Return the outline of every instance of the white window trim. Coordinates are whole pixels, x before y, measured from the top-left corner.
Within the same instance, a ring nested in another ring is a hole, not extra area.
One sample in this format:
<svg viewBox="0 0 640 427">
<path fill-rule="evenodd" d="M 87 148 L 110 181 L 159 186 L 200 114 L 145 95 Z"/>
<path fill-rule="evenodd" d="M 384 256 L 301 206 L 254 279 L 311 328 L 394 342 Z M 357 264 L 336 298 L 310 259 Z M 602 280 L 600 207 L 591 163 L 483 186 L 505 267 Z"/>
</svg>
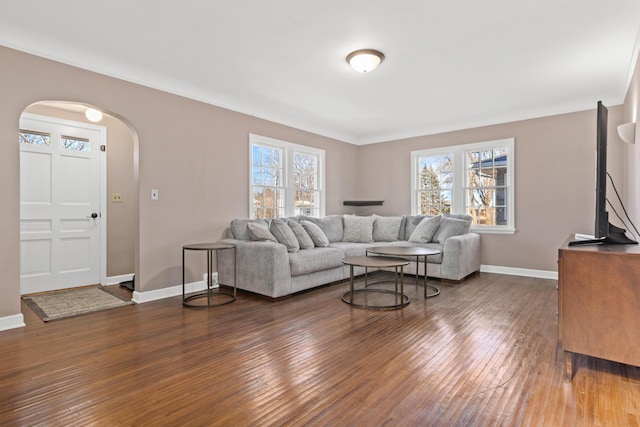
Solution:
<svg viewBox="0 0 640 427">
<path fill-rule="evenodd" d="M 509 201 L 508 208 L 508 225 L 501 226 L 472 225 L 471 231 L 479 233 L 496 234 L 512 234 L 516 233 L 515 222 L 515 186 L 514 153 L 515 139 L 511 138 L 496 140 L 461 145 L 411 151 L 411 211 L 413 215 L 418 214 L 418 158 L 428 156 L 435 156 L 452 153 L 454 161 L 454 186 L 452 196 L 452 214 L 464 214 L 464 188 L 466 184 L 464 161 L 466 154 L 471 151 L 478 151 L 506 147 L 510 153 L 507 157 L 508 179 L 508 187 L 507 196 Z"/>
<path fill-rule="evenodd" d="M 320 197 L 320 216 L 324 217 L 326 212 L 325 193 L 325 150 L 306 146 L 250 133 L 249 138 L 249 197 L 248 201 L 249 209 L 249 218 L 253 218 L 254 213 L 253 196 L 253 178 L 252 174 L 253 158 L 253 152 L 252 147 L 254 144 L 282 149 L 284 157 L 284 173 L 285 203 L 285 216 L 290 217 L 295 215 L 295 207 L 293 201 L 295 198 L 295 190 L 292 183 L 293 181 L 294 159 L 293 153 L 295 152 L 317 156 L 318 160 L 318 190 Z"/>
</svg>

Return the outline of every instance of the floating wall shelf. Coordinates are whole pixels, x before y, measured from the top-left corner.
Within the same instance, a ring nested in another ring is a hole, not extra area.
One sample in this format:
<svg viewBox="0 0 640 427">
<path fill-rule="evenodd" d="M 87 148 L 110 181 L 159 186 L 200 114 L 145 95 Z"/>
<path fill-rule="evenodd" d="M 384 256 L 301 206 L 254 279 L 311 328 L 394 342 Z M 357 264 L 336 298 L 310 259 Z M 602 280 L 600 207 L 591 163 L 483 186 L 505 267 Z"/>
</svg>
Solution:
<svg viewBox="0 0 640 427">
<path fill-rule="evenodd" d="M 384 201 L 346 201 L 347 200 L 343 201 L 343 206 L 376 206 L 383 205 Z"/>
</svg>

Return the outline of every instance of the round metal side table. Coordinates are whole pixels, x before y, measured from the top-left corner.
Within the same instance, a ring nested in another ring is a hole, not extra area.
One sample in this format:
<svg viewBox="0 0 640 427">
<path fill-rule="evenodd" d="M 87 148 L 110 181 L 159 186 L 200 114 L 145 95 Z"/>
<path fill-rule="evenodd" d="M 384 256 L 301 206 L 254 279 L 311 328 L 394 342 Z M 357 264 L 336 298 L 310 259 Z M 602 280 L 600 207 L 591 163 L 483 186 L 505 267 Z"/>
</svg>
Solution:
<svg viewBox="0 0 640 427">
<path fill-rule="evenodd" d="M 236 250 L 235 245 L 227 243 L 198 243 L 193 244 L 184 245 L 182 249 L 182 292 L 183 306 L 195 308 L 206 308 L 218 306 L 230 303 L 235 301 L 237 296 L 236 277 Z M 205 251 L 207 256 L 207 276 L 206 291 L 196 293 L 187 296 L 185 289 L 185 255 L 186 251 Z M 218 265 L 218 251 L 222 250 L 233 250 L 233 256 L 234 270 L 233 279 L 233 293 L 223 291 L 220 287 L 216 288 L 213 287 L 213 255 L 215 252 L 216 260 L 216 268 Z M 194 301 L 202 298 L 206 298 L 206 304 L 195 304 Z M 212 299 L 219 299 L 221 296 L 222 302 L 213 302 Z"/>
</svg>

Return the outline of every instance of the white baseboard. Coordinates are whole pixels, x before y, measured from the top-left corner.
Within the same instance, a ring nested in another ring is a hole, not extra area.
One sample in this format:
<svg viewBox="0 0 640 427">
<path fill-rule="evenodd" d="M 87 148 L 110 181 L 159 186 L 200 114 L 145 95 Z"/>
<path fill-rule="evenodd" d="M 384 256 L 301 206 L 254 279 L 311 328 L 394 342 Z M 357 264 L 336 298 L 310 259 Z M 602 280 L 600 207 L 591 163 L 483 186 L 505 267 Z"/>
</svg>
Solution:
<svg viewBox="0 0 640 427">
<path fill-rule="evenodd" d="M 551 271 L 528 269 L 517 268 L 498 266 L 485 265 L 481 265 L 481 272 L 501 274 L 518 276 L 539 278 L 546 279 L 558 280 L 558 273 L 555 271 Z"/>
<path fill-rule="evenodd" d="M 182 285 L 175 286 L 149 291 L 142 292 L 136 291 L 133 292 L 132 301 L 138 304 L 169 298 L 182 295 Z M 185 293 L 191 293 L 206 290 L 206 285 L 204 281 L 198 281 L 185 284 Z"/>
<path fill-rule="evenodd" d="M 558 272 L 552 271 L 538 270 L 486 265 L 481 265 L 481 272 L 539 278 L 557 280 L 558 276 Z M 134 302 L 140 304 L 182 295 L 182 285 L 142 292 L 134 291 L 132 299 Z M 185 288 L 186 293 L 191 293 L 206 290 L 205 280 L 201 281 L 188 283 Z"/>
<path fill-rule="evenodd" d="M 128 274 L 116 276 L 111 276 L 106 278 L 106 285 L 112 285 L 119 284 L 122 282 L 129 281 L 133 280 L 134 274 L 132 273 Z"/>
<path fill-rule="evenodd" d="M 26 325 L 24 321 L 24 317 L 22 313 L 17 314 L 3 317 L 0 317 L 0 331 L 3 331 L 16 328 L 25 327 Z"/>
</svg>

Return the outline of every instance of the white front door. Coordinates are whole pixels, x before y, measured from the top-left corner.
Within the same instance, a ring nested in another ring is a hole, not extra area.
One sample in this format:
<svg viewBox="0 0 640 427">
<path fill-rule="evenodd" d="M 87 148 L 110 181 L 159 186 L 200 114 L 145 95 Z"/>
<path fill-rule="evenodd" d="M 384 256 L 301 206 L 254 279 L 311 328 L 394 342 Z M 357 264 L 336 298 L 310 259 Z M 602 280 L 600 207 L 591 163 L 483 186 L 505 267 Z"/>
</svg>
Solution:
<svg viewBox="0 0 640 427">
<path fill-rule="evenodd" d="M 20 121 L 20 176 L 21 294 L 25 294 L 101 283 L 101 221 L 107 220 L 101 216 L 101 146 L 106 142 L 106 131 L 104 127 L 24 113 Z"/>
</svg>

